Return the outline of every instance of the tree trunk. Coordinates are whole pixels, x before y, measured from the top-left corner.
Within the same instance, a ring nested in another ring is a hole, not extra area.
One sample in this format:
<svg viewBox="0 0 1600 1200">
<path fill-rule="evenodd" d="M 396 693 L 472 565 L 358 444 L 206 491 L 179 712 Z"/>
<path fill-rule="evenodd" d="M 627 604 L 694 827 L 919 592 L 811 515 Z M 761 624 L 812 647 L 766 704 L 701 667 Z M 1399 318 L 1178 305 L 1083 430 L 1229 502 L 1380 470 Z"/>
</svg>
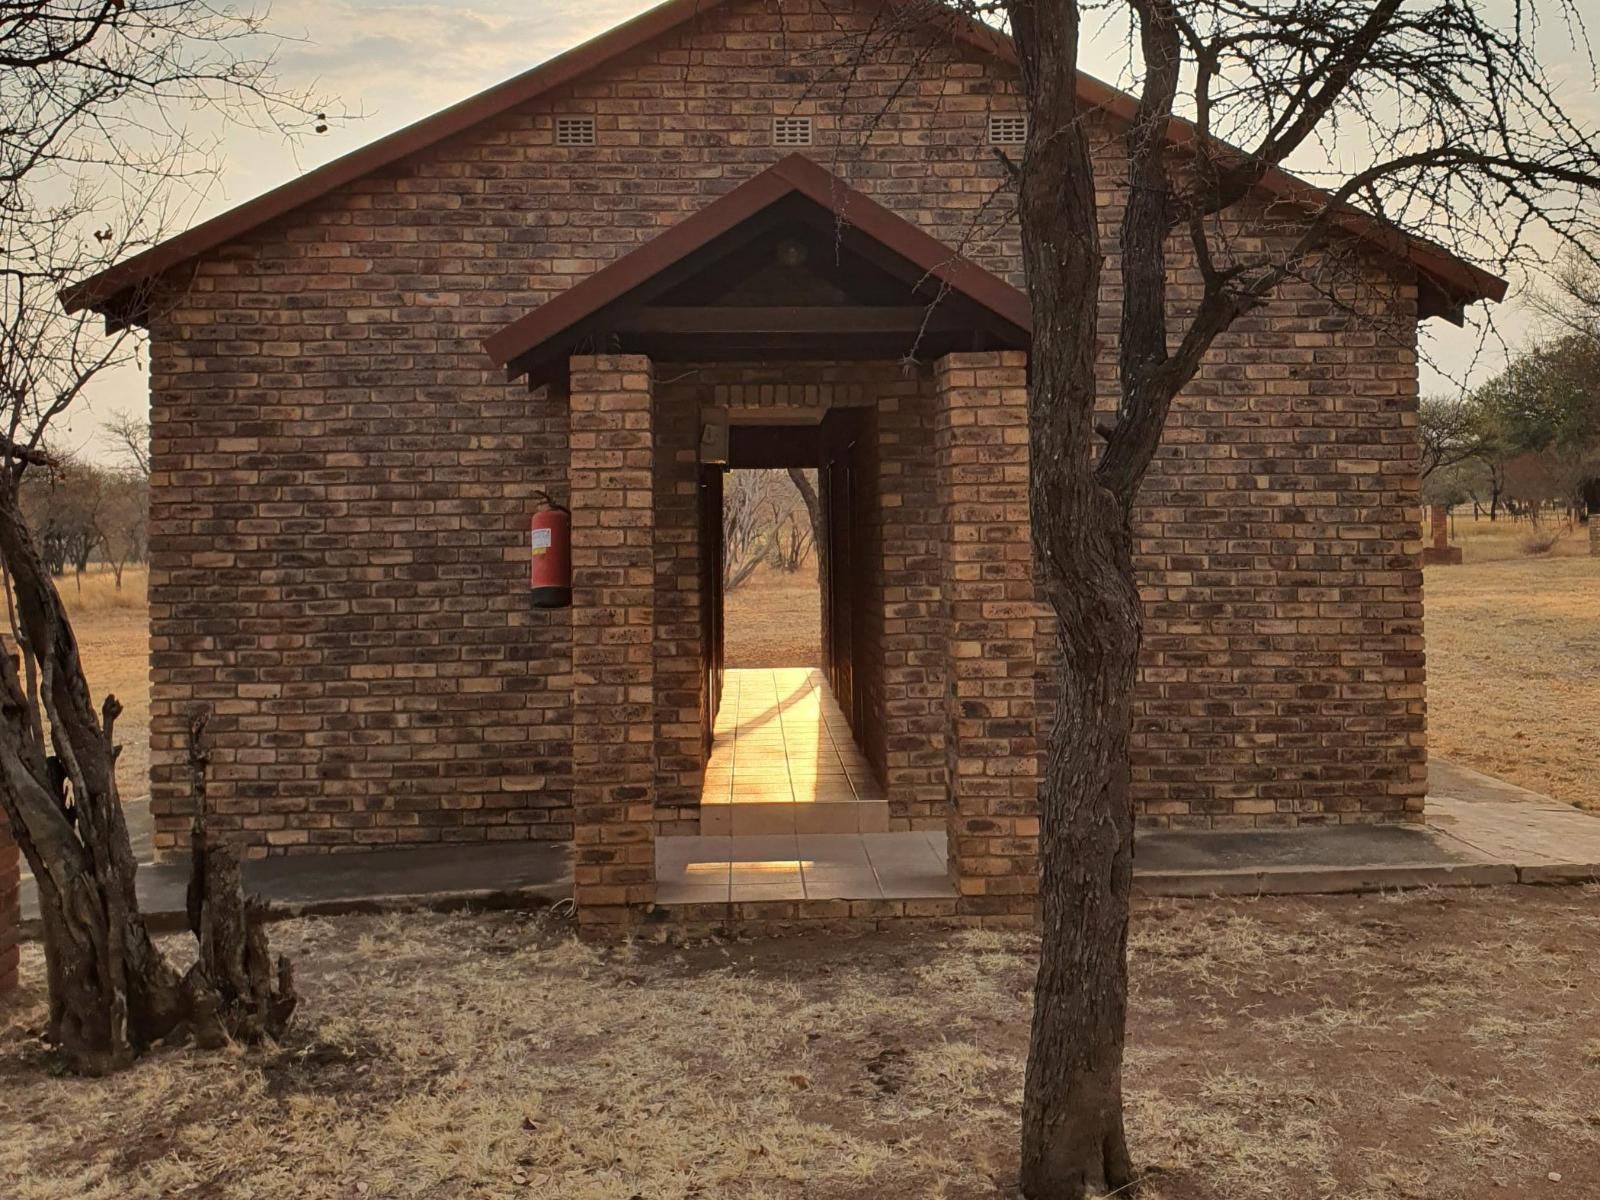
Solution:
<svg viewBox="0 0 1600 1200">
<path fill-rule="evenodd" d="M 1102 263 L 1091 156 L 1076 100 L 1077 11 L 1075 6 L 1017 5 L 1009 6 L 1030 107 L 1030 136 L 1018 185 L 1019 214 L 1031 304 L 1035 318 L 1029 396 L 1031 529 L 1042 595 L 1055 612 L 1059 645 L 1059 707 L 1049 733 L 1041 797 L 1042 942 L 1023 1110 L 1021 1187 L 1028 1200 L 1078 1200 L 1089 1188 L 1128 1188 L 1134 1180 L 1122 1125 L 1121 1067 L 1127 996 L 1126 949 L 1132 846 L 1127 760 L 1139 635 L 1139 608 L 1132 570 L 1131 499 L 1103 486 L 1094 463 L 1098 300 Z"/>
<path fill-rule="evenodd" d="M 138 910 L 134 887 L 135 868 L 115 778 L 114 722 L 121 706 L 110 696 L 98 718 L 89 696 L 69 620 L 18 508 L 15 478 L 7 473 L 0 481 L 0 548 L 12 576 L 19 632 L 41 664 L 40 699 L 48 716 L 54 755 L 41 743 L 12 656 L 0 661 L 0 800 L 38 886 L 50 989 L 49 1034 L 80 1072 L 102 1073 L 122 1067 L 151 1042 L 171 1033 L 183 1017 L 179 978 L 151 941 Z"/>
<path fill-rule="evenodd" d="M 826 524 L 817 490 L 812 485 L 803 468 L 791 467 L 787 471 L 793 484 L 800 495 L 807 512 L 812 532 L 812 543 L 820 555 L 823 549 Z"/>
<path fill-rule="evenodd" d="M 1102 496 L 1100 503 L 1080 510 L 1094 513 L 1092 526 L 1083 527 L 1069 581 L 1055 580 L 1050 588 L 1062 656 L 1057 671 L 1059 706 L 1049 737 L 1044 777 L 1042 867 L 1043 936 L 1023 1111 L 1022 1188 L 1029 1200 L 1052 1200 L 1129 1187 L 1134 1180 L 1123 1124 L 1122 1067 L 1128 984 L 1126 954 L 1133 853 L 1133 823 L 1128 764 L 1139 637 L 1139 603 L 1132 579 L 1132 532 L 1114 497 Z"/>
<path fill-rule="evenodd" d="M 125 1066 L 156 1041 L 187 1033 L 208 1045 L 279 1035 L 293 1010 L 292 974 L 280 960 L 275 989 L 268 978 L 266 944 L 255 915 L 240 897 L 237 863 L 224 849 L 205 845 L 203 822 L 197 824 L 195 874 L 203 891 L 195 930 L 201 935 L 200 960 L 181 980 L 151 939 L 137 905 L 134 861 L 116 782 L 114 727 L 121 706 L 109 696 L 98 716 L 93 708 L 70 621 L 18 507 L 16 475 L 0 469 L 0 550 L 11 578 L 17 638 L 40 664 L 40 701 L 50 724 L 48 748 L 12 656 L 0 654 L 0 805 L 37 882 L 45 944 L 49 1003 L 48 1035 L 79 1073 L 102 1074 Z"/>
</svg>

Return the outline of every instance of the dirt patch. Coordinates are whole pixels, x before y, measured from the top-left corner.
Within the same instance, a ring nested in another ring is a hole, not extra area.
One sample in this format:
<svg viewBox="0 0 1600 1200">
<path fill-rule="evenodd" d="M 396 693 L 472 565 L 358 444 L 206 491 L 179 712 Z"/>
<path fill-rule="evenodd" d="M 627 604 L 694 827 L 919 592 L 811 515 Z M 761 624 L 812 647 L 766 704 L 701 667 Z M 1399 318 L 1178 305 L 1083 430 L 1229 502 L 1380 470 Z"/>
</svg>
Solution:
<svg viewBox="0 0 1600 1200">
<path fill-rule="evenodd" d="M 1427 569 L 1425 584 L 1425 627 L 1429 682 L 1429 750 L 1519 785 L 1600 812 L 1600 726 L 1594 719 L 1600 696 L 1600 558 L 1510 560 Z"/>
<path fill-rule="evenodd" d="M 820 593 L 813 558 L 794 573 L 762 567 L 725 598 L 725 666 L 729 668 L 786 667 L 817 667 L 821 665 Z"/>
<path fill-rule="evenodd" d="M 275 944 L 297 956 L 307 1005 L 293 1042 L 281 1050 L 210 1054 L 168 1050 L 114 1080 L 54 1079 L 26 1031 L 41 1019 L 39 954 L 29 947 L 21 1018 L 0 1040 L 0 1173 L 11 1200 L 153 1200 L 164 1196 L 445 1198 L 929 1200 L 1011 1196 L 1036 946 L 1028 936 L 978 932 L 591 949 L 540 920 L 513 915 L 353 917 L 275 926 Z M 1151 1196 L 1171 1200 L 1456 1199 L 1488 1195 L 1600 1197 L 1600 890 L 1591 888 L 1139 905 L 1135 913 L 1128 1087 L 1131 1136 Z"/>
</svg>

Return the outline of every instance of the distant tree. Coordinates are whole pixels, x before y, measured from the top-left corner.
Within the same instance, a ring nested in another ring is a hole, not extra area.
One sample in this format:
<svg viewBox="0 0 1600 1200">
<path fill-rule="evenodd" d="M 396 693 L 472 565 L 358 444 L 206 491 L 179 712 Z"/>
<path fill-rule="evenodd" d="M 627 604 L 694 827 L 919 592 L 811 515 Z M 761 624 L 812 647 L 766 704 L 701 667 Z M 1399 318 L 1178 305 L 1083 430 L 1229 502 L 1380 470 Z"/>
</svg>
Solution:
<svg viewBox="0 0 1600 1200">
<path fill-rule="evenodd" d="M 23 481 L 20 498 L 26 522 L 37 540 L 40 552 L 53 577 L 63 577 L 70 568 L 80 578 L 93 554 L 102 545 L 101 510 L 106 498 L 107 473 L 101 468 L 70 455 L 52 456 L 50 469 L 30 471 Z"/>
<path fill-rule="evenodd" d="M 813 479 L 815 471 L 791 466 L 788 470 L 789 478 L 800 498 L 805 510 L 811 531 L 811 543 L 821 554 L 826 536 L 825 522 L 819 495 Z"/>
<path fill-rule="evenodd" d="M 113 572 L 116 590 L 121 591 L 125 567 L 131 562 L 145 562 L 148 540 L 149 479 L 135 470 L 104 471 L 101 502 L 97 509 L 96 527 L 102 558 Z"/>
<path fill-rule="evenodd" d="M 772 498 L 777 482 L 777 471 L 750 469 L 730 471 L 726 477 L 723 504 L 723 590 L 730 592 L 742 586 L 767 559 L 774 544 L 776 532 L 773 516 Z"/>
<path fill-rule="evenodd" d="M 1514 358 L 1504 371 L 1479 390 L 1476 398 L 1502 435 L 1510 455 L 1509 490 L 1536 518 L 1542 505 L 1553 501 L 1580 507 L 1585 484 L 1600 473 L 1600 338 L 1573 331 L 1551 341 L 1540 343 Z"/>
<path fill-rule="evenodd" d="M 149 422 L 124 413 L 117 413 L 105 423 L 105 431 L 116 452 L 126 468 L 148 481 L 150 474 L 150 451 L 151 429 Z"/>
<path fill-rule="evenodd" d="M 1420 404 L 1420 424 L 1422 477 L 1426 479 L 1438 471 L 1479 458 L 1491 448 L 1496 432 L 1479 407 L 1468 398 L 1435 397 L 1425 397 Z"/>
</svg>

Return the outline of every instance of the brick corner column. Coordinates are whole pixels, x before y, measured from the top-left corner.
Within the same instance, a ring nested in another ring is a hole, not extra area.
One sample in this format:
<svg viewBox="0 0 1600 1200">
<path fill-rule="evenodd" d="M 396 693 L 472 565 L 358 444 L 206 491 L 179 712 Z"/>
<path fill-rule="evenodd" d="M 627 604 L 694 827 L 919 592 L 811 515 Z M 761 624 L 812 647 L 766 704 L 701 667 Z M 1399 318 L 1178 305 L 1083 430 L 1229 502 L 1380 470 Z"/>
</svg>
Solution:
<svg viewBox="0 0 1600 1200">
<path fill-rule="evenodd" d="M 1029 472 L 1026 354 L 1019 352 L 949 354 L 937 363 L 936 466 L 945 531 L 941 555 L 941 590 L 947 633 L 946 751 L 949 792 L 949 867 L 967 911 L 980 915 L 1031 918 L 1038 890 L 1038 822 L 1042 740 L 1037 724 L 1035 635 L 1041 610 L 1033 578 L 1028 498 Z"/>
<path fill-rule="evenodd" d="M 15 989 L 18 981 L 20 914 L 20 890 L 19 853 L 12 836 L 9 820 L 0 813 L 0 1002 Z"/>
<path fill-rule="evenodd" d="M 581 926 L 628 924 L 655 895 L 653 787 L 654 765 L 654 555 L 652 369 L 648 357 L 574 356 L 570 363 L 570 506 L 572 513 L 572 618 L 575 901 Z"/>
</svg>

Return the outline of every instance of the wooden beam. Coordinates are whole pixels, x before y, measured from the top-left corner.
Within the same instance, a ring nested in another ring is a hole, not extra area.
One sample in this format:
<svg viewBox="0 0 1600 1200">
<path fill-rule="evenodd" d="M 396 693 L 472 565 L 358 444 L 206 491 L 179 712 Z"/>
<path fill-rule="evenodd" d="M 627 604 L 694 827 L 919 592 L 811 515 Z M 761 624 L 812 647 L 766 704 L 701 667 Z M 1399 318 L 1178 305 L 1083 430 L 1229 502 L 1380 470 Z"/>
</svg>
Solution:
<svg viewBox="0 0 1600 1200">
<path fill-rule="evenodd" d="M 782 306 L 758 307 L 698 306 L 640 308 L 615 315 L 611 324 L 624 334 L 710 335 L 905 335 L 913 337 L 920 333 L 962 333 L 974 327 L 970 317 L 955 311 L 956 305 L 942 303 L 931 308 L 923 306 Z"/>
</svg>

